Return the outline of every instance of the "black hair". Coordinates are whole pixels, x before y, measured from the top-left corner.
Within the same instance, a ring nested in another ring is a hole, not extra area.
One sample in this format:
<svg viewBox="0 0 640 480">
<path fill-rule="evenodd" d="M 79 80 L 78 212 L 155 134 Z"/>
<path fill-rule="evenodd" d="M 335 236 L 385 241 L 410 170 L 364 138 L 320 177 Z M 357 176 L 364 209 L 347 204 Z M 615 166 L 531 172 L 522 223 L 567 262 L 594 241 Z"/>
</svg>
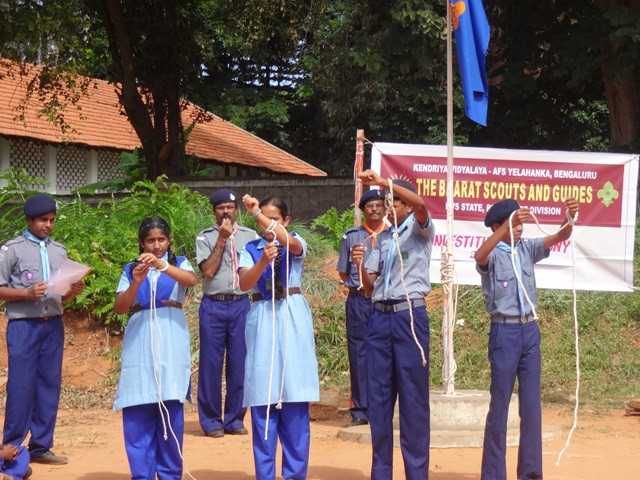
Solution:
<svg viewBox="0 0 640 480">
<path fill-rule="evenodd" d="M 278 197 L 273 196 L 269 196 L 262 200 L 259 204 L 260 209 L 261 207 L 270 205 L 276 207 L 280 212 L 280 214 L 284 220 L 289 216 L 289 210 L 287 204 L 283 200 Z"/>
<path fill-rule="evenodd" d="M 143 253 L 142 243 L 152 229 L 158 229 L 162 231 L 164 235 L 166 235 L 168 239 L 171 239 L 171 229 L 167 221 L 158 216 L 151 216 L 143 219 L 138 230 L 139 252 Z M 176 265 L 176 257 L 169 246 L 167 251 L 168 261 L 171 265 Z"/>
</svg>

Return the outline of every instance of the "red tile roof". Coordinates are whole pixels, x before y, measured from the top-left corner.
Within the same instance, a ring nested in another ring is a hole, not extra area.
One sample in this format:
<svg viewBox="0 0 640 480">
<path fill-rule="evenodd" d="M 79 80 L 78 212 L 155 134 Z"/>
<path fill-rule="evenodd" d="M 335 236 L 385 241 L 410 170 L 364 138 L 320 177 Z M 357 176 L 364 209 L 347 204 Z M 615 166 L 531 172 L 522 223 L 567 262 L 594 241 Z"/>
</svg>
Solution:
<svg viewBox="0 0 640 480">
<path fill-rule="evenodd" d="M 26 105 L 23 118 L 19 118 L 18 107 L 23 103 L 27 90 L 27 86 L 40 69 L 36 66 L 27 66 L 22 75 L 16 66 L 5 60 L 0 59 L 0 135 L 27 137 L 54 143 L 72 143 L 98 147 L 131 150 L 140 146 L 139 140 L 127 118 L 121 111 L 115 86 L 103 80 L 92 79 L 86 95 L 82 96 L 76 104 L 67 107 L 64 111 L 64 121 L 72 128 L 63 134 L 60 128 L 40 114 L 45 102 L 37 93 L 30 98 Z M 191 134 L 186 147 L 187 153 L 204 160 L 213 160 L 218 162 L 264 168 L 275 172 L 311 176 L 326 176 L 325 172 L 219 117 L 211 114 L 211 120 L 196 125 Z M 190 103 L 182 114 L 185 127 L 191 123 L 196 107 Z"/>
</svg>

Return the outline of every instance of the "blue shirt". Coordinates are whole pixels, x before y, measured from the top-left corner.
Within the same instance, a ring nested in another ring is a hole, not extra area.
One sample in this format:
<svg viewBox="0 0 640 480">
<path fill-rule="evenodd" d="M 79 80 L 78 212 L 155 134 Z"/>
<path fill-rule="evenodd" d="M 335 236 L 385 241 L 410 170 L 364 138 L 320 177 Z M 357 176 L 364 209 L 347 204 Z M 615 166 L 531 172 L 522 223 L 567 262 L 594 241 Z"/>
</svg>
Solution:
<svg viewBox="0 0 640 480">
<path fill-rule="evenodd" d="M 487 311 L 491 317 L 498 316 L 505 316 L 516 317 L 533 313 L 531 307 L 524 297 L 515 275 L 511 259 L 510 247 L 507 243 L 494 248 L 490 255 L 488 264 L 483 267 L 477 265 L 477 270 L 481 276 L 481 283 Z M 534 264 L 549 256 L 550 251 L 544 247 L 544 238 L 522 239 L 515 245 L 517 258 L 516 267 L 520 269 L 520 276 L 531 302 L 535 305 L 537 301 L 535 276 L 534 271 Z"/>
<path fill-rule="evenodd" d="M 403 260 L 405 284 L 410 298 L 415 299 L 422 298 L 430 292 L 431 288 L 429 276 L 429 269 L 433 238 L 435 231 L 433 222 L 428 218 L 426 225 L 420 225 L 414 214 L 410 214 L 398 228 L 399 234 L 398 239 Z M 401 268 L 397 250 L 396 242 L 392 235 L 394 228 L 393 226 L 378 235 L 378 247 L 371 252 L 365 263 L 366 271 L 379 274 L 374 284 L 372 301 L 401 300 L 406 298 L 405 291 L 402 285 Z"/>
<path fill-rule="evenodd" d="M 131 406 L 153 403 L 160 401 L 175 400 L 182 401 L 186 398 L 190 381 L 191 367 L 190 341 L 188 324 L 182 309 L 165 307 L 156 309 L 157 317 L 153 319 L 150 310 L 142 310 L 132 314 L 125 329 L 121 358 L 121 372 L 113 409 L 120 409 Z M 176 282 L 168 300 L 183 303 L 186 295 L 186 289 Z M 127 275 L 123 270 L 117 289 L 117 294 L 126 291 L 131 284 Z M 185 259 L 178 267 L 183 270 L 194 272 L 191 264 Z M 161 274 L 153 268 L 148 273 L 149 281 Z M 156 371 L 159 376 L 159 383 L 155 377 Z"/>
<path fill-rule="evenodd" d="M 373 248 L 370 240 L 366 241 L 369 234 L 364 228 L 360 227 L 348 230 L 343 236 L 340 247 L 339 257 L 337 263 L 337 271 L 344 274 L 348 274 L 345 283 L 346 286 L 352 288 L 358 288 L 360 284 L 359 272 L 357 266 L 352 263 L 351 254 L 351 248 L 355 245 L 363 244 L 365 248 L 365 261 Z"/>
</svg>

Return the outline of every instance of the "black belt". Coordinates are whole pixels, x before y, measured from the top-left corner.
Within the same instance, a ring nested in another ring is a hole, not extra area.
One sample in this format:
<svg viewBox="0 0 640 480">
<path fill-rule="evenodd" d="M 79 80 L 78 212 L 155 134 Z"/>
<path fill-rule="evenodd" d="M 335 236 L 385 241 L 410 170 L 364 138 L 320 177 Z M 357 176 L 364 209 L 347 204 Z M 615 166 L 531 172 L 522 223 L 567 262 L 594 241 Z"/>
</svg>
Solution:
<svg viewBox="0 0 640 480">
<path fill-rule="evenodd" d="M 371 296 L 366 294 L 365 288 L 359 289 L 355 287 L 350 287 L 348 288 L 350 296 L 351 295 L 355 295 L 363 297 L 369 299 L 371 298 Z"/>
<path fill-rule="evenodd" d="M 155 308 L 173 308 L 182 309 L 183 304 L 179 302 L 169 300 L 161 301 L 161 305 Z M 129 314 L 133 314 L 143 310 L 149 310 L 151 306 L 144 307 L 138 304 L 134 304 L 136 305 L 132 305 L 129 311 Z"/>
<path fill-rule="evenodd" d="M 22 321 L 26 320 L 45 321 L 49 321 L 55 319 L 61 319 L 63 315 L 53 315 L 55 316 L 43 317 L 29 317 L 13 318 L 9 318 L 8 321 Z"/>
<path fill-rule="evenodd" d="M 492 315 L 491 320 L 492 323 L 515 324 L 524 324 L 536 321 L 532 314 L 527 314 L 529 315 L 519 316 Z"/>
<path fill-rule="evenodd" d="M 411 299 L 410 302 L 400 300 L 391 302 L 386 301 L 382 301 L 374 302 L 374 308 L 379 311 L 384 312 L 399 312 L 403 311 L 408 310 L 412 307 L 414 308 L 421 307 L 426 305 L 424 299 Z"/>
<path fill-rule="evenodd" d="M 255 293 L 250 296 L 251 301 L 254 302 L 265 300 L 271 300 L 272 296 L 271 292 L 268 292 L 266 298 L 260 293 Z M 275 290 L 275 299 L 278 300 L 285 298 L 285 290 L 280 288 Z M 289 295 L 297 294 L 301 294 L 302 292 L 301 288 L 297 287 L 291 287 L 287 290 Z"/>
<path fill-rule="evenodd" d="M 218 301 L 223 301 L 227 302 L 230 301 L 234 301 L 244 299 L 248 297 L 248 294 L 243 294 L 239 295 L 233 294 L 206 294 L 205 297 L 211 300 Z"/>
</svg>

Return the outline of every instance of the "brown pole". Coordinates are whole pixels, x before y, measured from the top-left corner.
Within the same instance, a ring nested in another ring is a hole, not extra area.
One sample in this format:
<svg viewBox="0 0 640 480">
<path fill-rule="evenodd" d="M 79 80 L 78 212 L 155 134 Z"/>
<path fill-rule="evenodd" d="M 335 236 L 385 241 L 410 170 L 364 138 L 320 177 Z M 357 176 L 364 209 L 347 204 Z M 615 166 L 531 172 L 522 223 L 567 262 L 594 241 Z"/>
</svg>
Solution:
<svg viewBox="0 0 640 480">
<path fill-rule="evenodd" d="M 362 183 L 358 176 L 363 170 L 364 162 L 364 148 L 365 136 L 364 129 L 357 129 L 356 138 L 356 149 L 354 167 L 354 225 L 357 227 L 361 226 L 361 212 L 358 206 L 359 201 L 362 194 Z"/>
</svg>

